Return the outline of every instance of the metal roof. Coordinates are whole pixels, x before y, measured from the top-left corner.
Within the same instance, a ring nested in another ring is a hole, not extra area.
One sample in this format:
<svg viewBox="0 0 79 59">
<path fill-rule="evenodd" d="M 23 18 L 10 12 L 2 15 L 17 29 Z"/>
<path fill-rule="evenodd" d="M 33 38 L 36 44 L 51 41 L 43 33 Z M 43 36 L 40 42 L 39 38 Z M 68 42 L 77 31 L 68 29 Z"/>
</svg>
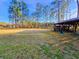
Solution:
<svg viewBox="0 0 79 59">
<path fill-rule="evenodd" d="M 76 22 L 79 22 L 79 18 L 74 18 L 60 22 L 54 24 L 72 24 Z"/>
</svg>

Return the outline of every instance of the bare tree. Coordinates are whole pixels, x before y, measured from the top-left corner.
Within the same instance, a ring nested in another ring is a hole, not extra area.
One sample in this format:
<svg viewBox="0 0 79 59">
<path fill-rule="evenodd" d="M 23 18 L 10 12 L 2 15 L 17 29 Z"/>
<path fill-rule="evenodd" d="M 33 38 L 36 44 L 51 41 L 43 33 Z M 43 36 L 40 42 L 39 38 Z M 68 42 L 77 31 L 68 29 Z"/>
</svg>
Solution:
<svg viewBox="0 0 79 59">
<path fill-rule="evenodd" d="M 77 0 L 77 8 L 78 6 L 77 10 L 78 8 L 77 15 L 78 19 L 79 17 L 79 0 Z"/>
</svg>

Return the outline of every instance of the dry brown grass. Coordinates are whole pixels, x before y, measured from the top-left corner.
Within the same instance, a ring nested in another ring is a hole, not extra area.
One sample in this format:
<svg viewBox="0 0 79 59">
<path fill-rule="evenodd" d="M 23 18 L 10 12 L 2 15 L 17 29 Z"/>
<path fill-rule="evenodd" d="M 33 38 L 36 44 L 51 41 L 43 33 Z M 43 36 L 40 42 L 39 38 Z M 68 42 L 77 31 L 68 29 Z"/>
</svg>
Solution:
<svg viewBox="0 0 79 59">
<path fill-rule="evenodd" d="M 0 35 L 12 34 L 14 34 L 20 32 L 27 30 L 38 30 L 36 31 L 41 30 L 49 30 L 47 29 L 41 29 L 35 28 L 37 29 L 0 29 Z"/>
<path fill-rule="evenodd" d="M 0 35 L 9 34 L 13 34 L 19 32 L 26 30 L 24 29 L 0 29 Z"/>
</svg>

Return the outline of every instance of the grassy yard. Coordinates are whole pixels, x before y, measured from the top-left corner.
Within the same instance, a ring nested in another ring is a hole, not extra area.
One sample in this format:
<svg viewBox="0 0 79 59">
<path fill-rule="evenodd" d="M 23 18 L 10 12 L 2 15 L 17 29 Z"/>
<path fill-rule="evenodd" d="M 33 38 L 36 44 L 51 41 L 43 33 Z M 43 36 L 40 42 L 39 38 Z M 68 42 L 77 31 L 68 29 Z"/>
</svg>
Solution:
<svg viewBox="0 0 79 59">
<path fill-rule="evenodd" d="M 11 29 L 13 30 L 9 29 L 10 30 L 6 29 L 8 30 L 3 29 L 5 30 L 0 30 L 0 59 L 79 59 L 79 45 L 78 47 L 79 43 L 79 36 L 75 34 L 69 33 L 64 33 L 63 35 L 59 33 L 55 32 L 52 32 L 47 29 Z"/>
</svg>

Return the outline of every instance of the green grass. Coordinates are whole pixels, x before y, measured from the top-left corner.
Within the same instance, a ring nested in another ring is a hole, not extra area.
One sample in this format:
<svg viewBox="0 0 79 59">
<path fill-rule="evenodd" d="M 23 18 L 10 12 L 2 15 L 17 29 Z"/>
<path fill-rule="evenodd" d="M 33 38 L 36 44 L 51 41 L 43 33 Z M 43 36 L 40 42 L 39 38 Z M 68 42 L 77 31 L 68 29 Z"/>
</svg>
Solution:
<svg viewBox="0 0 79 59">
<path fill-rule="evenodd" d="M 9 46 L 4 45 L 6 46 L 0 46 L 0 58 L 7 59 L 79 59 L 79 50 L 75 49 L 73 45 L 69 44 L 64 46 L 64 48 L 62 52 L 61 48 L 52 49 L 55 48 L 47 44 L 44 45 L 23 45 Z"/>
<path fill-rule="evenodd" d="M 40 35 L 36 35 L 38 34 L 40 33 L 36 32 L 35 33 L 31 32 L 30 33 L 31 34 L 37 34 L 35 35 L 30 35 L 26 35 L 27 32 L 23 32 L 18 34 L 26 34 L 24 35 L 14 35 L 16 34 L 10 35 L 3 35 L 5 36 L 1 35 L 0 36 L 0 59 L 79 59 L 79 49 L 75 49 L 77 48 L 72 44 L 72 42 L 67 43 L 62 45 L 63 49 L 60 47 L 56 47 L 52 45 L 54 44 L 51 45 L 46 42 L 49 40 L 54 40 L 51 42 L 56 42 L 53 44 L 61 43 L 61 41 L 57 41 L 57 37 L 56 40 L 54 36 L 53 38 L 53 36 L 49 34 L 44 32 L 45 33 L 41 32 Z M 28 33 L 29 34 L 29 31 Z"/>
<path fill-rule="evenodd" d="M 4 58 L 5 59 L 18 59 L 18 58 L 22 59 L 31 58 L 38 59 L 39 57 L 37 57 L 38 55 L 41 56 L 39 54 L 39 50 L 37 46 L 28 45 L 24 46 L 20 46 L 22 45 L 18 46 L 6 46 L 0 47 L 1 48 L 0 51 L 0 56 Z M 35 57 L 36 54 L 37 56 Z"/>
</svg>

